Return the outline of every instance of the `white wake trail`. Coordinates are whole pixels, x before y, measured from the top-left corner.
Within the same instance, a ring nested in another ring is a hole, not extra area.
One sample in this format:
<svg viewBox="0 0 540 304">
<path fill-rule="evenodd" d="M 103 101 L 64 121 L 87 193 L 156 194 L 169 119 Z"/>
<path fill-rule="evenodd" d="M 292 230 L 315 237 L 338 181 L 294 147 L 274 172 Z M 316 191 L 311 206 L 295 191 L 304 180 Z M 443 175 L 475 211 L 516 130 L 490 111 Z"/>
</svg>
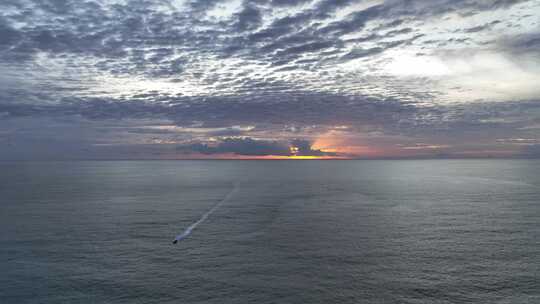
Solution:
<svg viewBox="0 0 540 304">
<path fill-rule="evenodd" d="M 224 203 L 226 202 L 237 192 L 238 188 L 238 184 L 235 184 L 233 188 L 222 200 L 218 202 L 211 208 L 205 213 L 202 215 L 200 219 L 193 223 L 189 226 L 180 234 L 176 236 L 173 242 L 173 244 L 174 244 L 190 235 L 195 228 L 202 223 L 216 210 Z"/>
</svg>

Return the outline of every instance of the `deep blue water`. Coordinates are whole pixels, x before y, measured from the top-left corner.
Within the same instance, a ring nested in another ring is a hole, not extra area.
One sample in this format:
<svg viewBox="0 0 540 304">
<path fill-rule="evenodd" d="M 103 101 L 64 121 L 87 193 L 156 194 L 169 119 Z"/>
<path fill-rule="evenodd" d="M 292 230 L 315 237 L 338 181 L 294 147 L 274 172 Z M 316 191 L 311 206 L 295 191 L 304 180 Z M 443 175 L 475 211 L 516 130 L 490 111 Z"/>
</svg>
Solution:
<svg viewBox="0 0 540 304">
<path fill-rule="evenodd" d="M 0 303 L 540 303 L 540 160 L 423 160 L 419 161 L 162 161 L 0 162 Z M 217 204 L 216 208 L 184 239 L 173 245 L 172 239 L 198 220 Z"/>
</svg>

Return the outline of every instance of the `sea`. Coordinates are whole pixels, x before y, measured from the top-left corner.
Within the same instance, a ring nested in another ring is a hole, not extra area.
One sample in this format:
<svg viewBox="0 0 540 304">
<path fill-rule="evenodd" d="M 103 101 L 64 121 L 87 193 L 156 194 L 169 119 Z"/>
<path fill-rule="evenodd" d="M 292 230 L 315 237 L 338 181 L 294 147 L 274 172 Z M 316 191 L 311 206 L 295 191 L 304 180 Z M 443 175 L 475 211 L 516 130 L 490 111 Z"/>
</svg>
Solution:
<svg viewBox="0 0 540 304">
<path fill-rule="evenodd" d="M 0 162 L 0 303 L 308 303 L 540 303 L 540 160 L 487 160 L 269 160 L 123 161 Z"/>
</svg>

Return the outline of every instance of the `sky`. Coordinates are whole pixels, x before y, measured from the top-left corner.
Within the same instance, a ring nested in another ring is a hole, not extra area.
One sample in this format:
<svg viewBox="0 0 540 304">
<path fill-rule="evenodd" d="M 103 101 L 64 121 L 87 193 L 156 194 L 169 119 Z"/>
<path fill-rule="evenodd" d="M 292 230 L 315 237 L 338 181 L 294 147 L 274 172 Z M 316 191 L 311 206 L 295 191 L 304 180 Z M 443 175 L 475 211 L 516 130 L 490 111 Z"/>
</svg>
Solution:
<svg viewBox="0 0 540 304">
<path fill-rule="evenodd" d="M 252 0 L 1 0 L 0 8 L 0 160 L 127 159 L 215 159 L 414 158 L 540 157 L 540 0 L 432 0 L 428 1 L 396 0 Z"/>
</svg>

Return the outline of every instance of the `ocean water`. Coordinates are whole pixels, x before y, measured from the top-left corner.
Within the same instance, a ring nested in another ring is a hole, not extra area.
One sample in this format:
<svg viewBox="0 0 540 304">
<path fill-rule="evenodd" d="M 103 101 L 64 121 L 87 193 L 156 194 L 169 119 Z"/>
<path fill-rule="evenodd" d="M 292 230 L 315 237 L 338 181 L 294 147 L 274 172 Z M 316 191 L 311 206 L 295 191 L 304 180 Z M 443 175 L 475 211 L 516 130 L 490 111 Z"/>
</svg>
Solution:
<svg viewBox="0 0 540 304">
<path fill-rule="evenodd" d="M 0 303 L 433 303 L 540 303 L 540 160 L 422 160 L 418 161 L 160 161 L 0 162 Z M 195 224 L 193 228 L 174 246 L 173 239 Z"/>
</svg>

